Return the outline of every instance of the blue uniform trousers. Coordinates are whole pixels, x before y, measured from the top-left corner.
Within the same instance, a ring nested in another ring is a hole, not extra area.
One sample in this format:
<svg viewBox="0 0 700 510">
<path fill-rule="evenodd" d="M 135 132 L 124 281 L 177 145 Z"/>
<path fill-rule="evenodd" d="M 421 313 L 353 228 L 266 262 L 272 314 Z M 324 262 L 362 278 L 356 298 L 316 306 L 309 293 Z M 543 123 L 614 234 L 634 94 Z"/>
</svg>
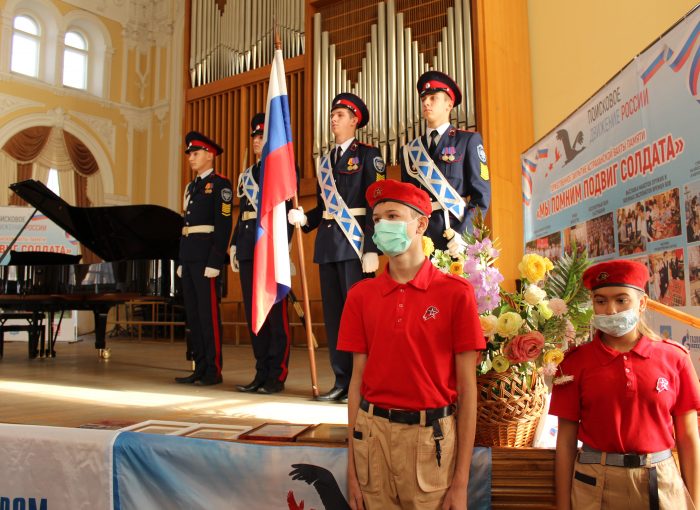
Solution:
<svg viewBox="0 0 700 510">
<path fill-rule="evenodd" d="M 247 322 L 256 363 L 256 371 L 255 380 L 260 381 L 269 381 L 274 380 L 283 382 L 287 379 L 290 348 L 290 335 L 287 314 L 287 298 L 273 305 L 263 325 L 256 336 L 250 327 L 252 323 L 252 298 L 253 260 L 243 260 L 239 262 L 241 286 Z"/>
</svg>

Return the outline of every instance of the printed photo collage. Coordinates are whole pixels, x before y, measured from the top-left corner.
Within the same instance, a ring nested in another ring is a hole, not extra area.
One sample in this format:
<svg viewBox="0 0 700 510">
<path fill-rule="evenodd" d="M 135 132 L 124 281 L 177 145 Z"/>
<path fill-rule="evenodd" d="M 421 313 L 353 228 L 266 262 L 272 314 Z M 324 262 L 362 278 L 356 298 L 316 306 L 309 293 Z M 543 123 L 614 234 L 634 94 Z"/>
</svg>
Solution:
<svg viewBox="0 0 700 510">
<path fill-rule="evenodd" d="M 651 298 L 670 306 L 700 306 L 700 180 L 643 198 L 637 202 L 617 209 L 541 238 L 526 243 L 526 253 L 537 253 L 554 261 L 563 253 L 570 254 L 575 246 L 578 251 L 588 250 L 589 258 L 605 260 L 617 255 L 644 263 L 649 268 L 650 280 L 647 292 Z M 674 247 L 668 247 L 662 250 L 654 249 L 654 243 L 674 239 Z"/>
</svg>

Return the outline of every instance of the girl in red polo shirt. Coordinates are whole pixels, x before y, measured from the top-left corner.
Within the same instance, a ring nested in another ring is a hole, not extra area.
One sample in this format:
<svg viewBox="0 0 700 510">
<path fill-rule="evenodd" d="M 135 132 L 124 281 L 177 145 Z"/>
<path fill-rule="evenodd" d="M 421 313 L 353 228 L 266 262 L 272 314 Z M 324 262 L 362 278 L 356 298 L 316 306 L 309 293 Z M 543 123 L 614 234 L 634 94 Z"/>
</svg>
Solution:
<svg viewBox="0 0 700 510">
<path fill-rule="evenodd" d="M 570 350 L 555 376 L 550 413 L 559 417 L 555 468 L 558 510 L 612 509 L 617 510 L 695 509 L 693 501 L 700 502 L 700 442 L 697 413 L 700 403 L 698 378 L 686 349 L 675 342 L 659 339 L 644 322 L 642 316 L 647 304 L 644 288 L 648 280 L 648 270 L 643 264 L 626 260 L 616 260 L 593 265 L 583 275 L 584 285 L 591 290 L 594 312 L 592 322 L 595 332 L 592 342 Z M 674 444 L 678 452 L 680 473 L 671 452 Z M 577 452 L 577 439 L 584 444 Z"/>
</svg>

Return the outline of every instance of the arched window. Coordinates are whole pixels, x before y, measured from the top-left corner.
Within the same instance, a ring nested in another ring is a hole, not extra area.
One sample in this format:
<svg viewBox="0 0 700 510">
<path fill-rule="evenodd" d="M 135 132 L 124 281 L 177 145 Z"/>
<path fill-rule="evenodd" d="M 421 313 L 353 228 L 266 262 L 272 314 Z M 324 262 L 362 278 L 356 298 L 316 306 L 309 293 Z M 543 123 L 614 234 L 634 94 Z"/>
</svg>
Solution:
<svg viewBox="0 0 700 510">
<path fill-rule="evenodd" d="M 66 32 L 64 42 L 65 46 L 63 68 L 63 85 L 70 87 L 84 90 L 87 89 L 88 59 L 88 43 L 85 37 L 77 31 L 73 30 Z"/>
<path fill-rule="evenodd" d="M 38 77 L 39 67 L 40 34 L 40 26 L 34 19 L 26 15 L 19 15 L 14 18 L 13 27 L 11 64 L 11 71 L 33 77 Z"/>
</svg>

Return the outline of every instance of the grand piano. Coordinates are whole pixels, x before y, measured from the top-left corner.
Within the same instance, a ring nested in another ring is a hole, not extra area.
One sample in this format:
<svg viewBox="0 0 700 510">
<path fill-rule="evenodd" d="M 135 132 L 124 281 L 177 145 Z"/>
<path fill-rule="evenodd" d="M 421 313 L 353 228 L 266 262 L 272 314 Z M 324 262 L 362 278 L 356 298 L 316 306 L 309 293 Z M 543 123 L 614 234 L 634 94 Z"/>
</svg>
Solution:
<svg viewBox="0 0 700 510">
<path fill-rule="evenodd" d="M 0 265 L 0 310 L 31 312 L 37 317 L 48 315 L 49 324 L 53 324 L 54 315 L 69 310 L 91 310 L 95 320 L 95 346 L 100 357 L 109 357 L 106 347 L 106 330 L 107 316 L 111 307 L 141 297 L 175 298 L 175 268 L 182 225 L 182 217 L 170 209 L 154 205 L 141 205 L 81 208 L 69 205 L 39 181 L 27 180 L 9 185 L 13 191 L 105 261 L 97 264 L 72 264 L 70 256 L 50 253 L 24 252 L 12 252 L 8 265 Z M 30 335 L 29 357 L 45 354 L 38 351 L 37 338 Z M 50 335 L 46 356 L 54 356 L 57 333 Z"/>
</svg>

